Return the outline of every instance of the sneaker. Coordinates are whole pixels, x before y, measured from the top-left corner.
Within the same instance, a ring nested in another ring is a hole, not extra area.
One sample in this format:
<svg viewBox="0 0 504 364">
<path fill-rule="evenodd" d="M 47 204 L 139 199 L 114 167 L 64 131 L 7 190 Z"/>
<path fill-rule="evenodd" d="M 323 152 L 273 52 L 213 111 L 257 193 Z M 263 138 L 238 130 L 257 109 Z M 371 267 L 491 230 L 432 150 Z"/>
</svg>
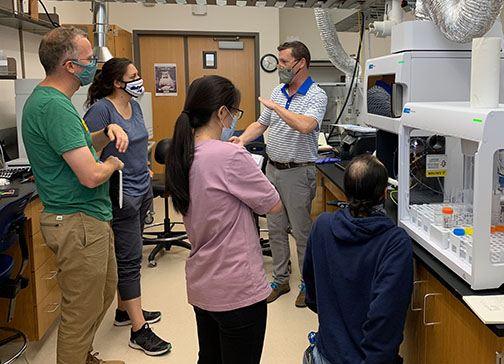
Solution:
<svg viewBox="0 0 504 364">
<path fill-rule="evenodd" d="M 115 326 L 126 326 L 131 324 L 131 321 L 127 311 L 124 311 L 116 309 L 116 311 L 114 323 Z M 157 311 L 148 311 L 142 310 L 144 318 L 147 323 L 152 324 L 157 322 L 160 321 L 161 317 L 161 312 Z"/>
<path fill-rule="evenodd" d="M 99 353 L 97 352 L 96 352 L 93 354 L 90 353 L 92 352 L 88 352 L 87 358 L 86 360 L 86 364 L 125 364 L 125 362 L 123 361 L 112 360 L 112 361 L 109 360 L 105 361 L 97 357 Z"/>
<path fill-rule="evenodd" d="M 150 325 L 146 323 L 141 329 L 135 332 L 131 331 L 131 338 L 130 336 L 129 346 L 134 349 L 143 350 L 145 354 L 153 356 L 161 355 L 171 350 L 171 344 L 163 340 L 156 335 L 149 326 Z"/>
<path fill-rule="evenodd" d="M 277 282 L 273 282 L 271 283 L 270 283 L 272 290 L 271 294 L 269 295 L 267 299 L 267 303 L 270 303 L 274 301 L 279 297 L 284 294 L 289 293 L 290 289 L 289 283 L 281 284 L 275 283 Z"/>
<path fill-rule="evenodd" d="M 306 295 L 306 288 L 304 282 L 297 286 L 300 288 L 300 291 L 296 299 L 295 304 L 296 307 L 306 307 L 305 299 Z"/>
</svg>

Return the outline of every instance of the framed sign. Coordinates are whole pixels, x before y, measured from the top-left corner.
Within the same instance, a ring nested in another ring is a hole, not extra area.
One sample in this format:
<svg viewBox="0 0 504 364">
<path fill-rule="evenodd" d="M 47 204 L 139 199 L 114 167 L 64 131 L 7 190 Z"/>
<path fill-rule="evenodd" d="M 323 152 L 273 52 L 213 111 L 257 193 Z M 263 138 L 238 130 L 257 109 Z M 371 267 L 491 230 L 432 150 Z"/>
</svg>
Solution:
<svg viewBox="0 0 504 364">
<path fill-rule="evenodd" d="M 215 51 L 203 51 L 203 68 L 206 69 L 216 69 L 217 67 L 217 52 Z"/>
</svg>

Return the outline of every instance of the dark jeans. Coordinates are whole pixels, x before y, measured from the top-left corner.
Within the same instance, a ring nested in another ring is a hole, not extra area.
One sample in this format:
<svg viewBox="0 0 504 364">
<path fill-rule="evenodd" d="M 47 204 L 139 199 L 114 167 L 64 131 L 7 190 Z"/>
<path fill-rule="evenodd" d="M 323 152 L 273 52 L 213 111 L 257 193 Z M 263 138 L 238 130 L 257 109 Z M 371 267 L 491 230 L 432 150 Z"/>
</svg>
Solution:
<svg viewBox="0 0 504 364">
<path fill-rule="evenodd" d="M 123 195 L 123 207 L 113 206 L 113 213 L 112 228 L 114 232 L 114 241 L 118 272 L 118 290 L 122 301 L 134 299 L 141 296 L 140 271 L 141 267 L 143 242 L 142 236 L 146 214 L 151 205 L 153 196 L 151 188 L 148 192 L 141 196 L 133 196 Z"/>
<path fill-rule="evenodd" d="M 266 327 L 267 310 L 266 299 L 253 305 L 230 311 L 220 312 L 212 312 L 204 310 L 194 306 L 197 324 L 199 345 L 199 353 L 198 364 L 259 364 L 261 358 Z"/>
</svg>

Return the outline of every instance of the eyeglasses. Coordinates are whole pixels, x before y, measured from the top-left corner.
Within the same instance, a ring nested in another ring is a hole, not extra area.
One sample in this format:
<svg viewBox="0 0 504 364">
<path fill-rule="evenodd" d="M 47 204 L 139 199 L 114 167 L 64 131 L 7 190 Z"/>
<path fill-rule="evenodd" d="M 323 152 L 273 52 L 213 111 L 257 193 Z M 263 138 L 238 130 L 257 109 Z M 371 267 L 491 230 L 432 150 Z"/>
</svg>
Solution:
<svg viewBox="0 0 504 364">
<path fill-rule="evenodd" d="M 241 110 L 237 108 L 231 107 L 230 110 L 230 112 L 232 115 L 237 117 L 237 120 L 240 120 L 242 118 L 244 111 Z"/>
<path fill-rule="evenodd" d="M 82 60 L 87 61 L 89 61 L 89 64 L 96 64 L 98 60 L 98 57 L 93 55 L 89 58 L 83 59 L 66 59 L 63 63 L 64 66 L 67 63 L 65 62 L 71 61 L 79 65 L 83 66 L 85 65 L 78 62 L 78 61 Z"/>
</svg>

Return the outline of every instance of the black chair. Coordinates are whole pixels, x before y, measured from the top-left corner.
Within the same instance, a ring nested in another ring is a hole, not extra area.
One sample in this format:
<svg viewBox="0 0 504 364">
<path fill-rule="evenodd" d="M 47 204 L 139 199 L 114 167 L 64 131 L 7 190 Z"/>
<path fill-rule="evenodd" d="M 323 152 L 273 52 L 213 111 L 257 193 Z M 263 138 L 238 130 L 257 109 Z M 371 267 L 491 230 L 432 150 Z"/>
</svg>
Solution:
<svg viewBox="0 0 504 364">
<path fill-rule="evenodd" d="M 164 207 L 165 217 L 163 222 L 145 226 L 143 237 L 143 245 L 156 245 L 148 257 L 149 266 L 154 268 L 157 264 L 155 259 L 157 254 L 164 249 L 168 251 L 174 246 L 182 247 L 191 250 L 191 244 L 186 241 L 187 235 L 185 231 L 172 231 L 174 226 L 184 224 L 181 222 L 171 222 L 169 216 L 169 207 L 168 198 L 165 193 L 165 173 L 161 174 L 155 174 L 152 183 L 154 197 L 162 197 L 164 200 Z M 166 161 L 166 156 L 172 139 L 164 139 L 159 141 L 156 147 L 154 157 L 157 163 L 164 165 Z M 163 226 L 163 231 L 148 231 L 152 228 L 158 226 Z"/>
<path fill-rule="evenodd" d="M 25 234 L 25 227 L 26 217 L 24 214 L 24 210 L 31 198 L 32 192 L 29 193 L 6 204 L 0 208 L 0 251 L 5 251 L 18 240 L 21 253 L 21 261 L 19 270 L 14 278 L 10 278 L 14 268 L 14 259 L 11 255 L 0 254 L 0 297 L 9 299 L 9 308 L 7 318 L 7 323 L 13 319 L 16 297 L 20 290 L 27 287 L 28 283 L 28 279 L 22 275 L 28 263 L 28 247 Z M 0 327 L 0 331 L 6 331 L 10 335 L 0 341 L 0 347 L 20 338 L 22 339 L 21 347 L 4 364 L 12 363 L 25 353 L 27 346 L 27 339 L 24 333 L 16 329 L 7 327 Z"/>
<path fill-rule="evenodd" d="M 265 175 L 266 171 L 266 166 L 268 162 L 268 156 L 266 153 L 266 144 L 262 142 L 254 141 L 244 146 L 251 154 L 256 154 L 261 156 L 264 158 L 262 164 L 261 169 Z M 266 256 L 272 256 L 271 248 L 269 243 L 269 239 L 261 238 L 260 236 L 260 245 L 262 250 L 262 254 Z M 263 233 L 268 232 L 268 229 L 260 229 L 259 218 L 260 217 L 266 218 L 266 215 L 258 215 L 254 213 L 254 216 L 258 230 L 259 236 Z"/>
</svg>

